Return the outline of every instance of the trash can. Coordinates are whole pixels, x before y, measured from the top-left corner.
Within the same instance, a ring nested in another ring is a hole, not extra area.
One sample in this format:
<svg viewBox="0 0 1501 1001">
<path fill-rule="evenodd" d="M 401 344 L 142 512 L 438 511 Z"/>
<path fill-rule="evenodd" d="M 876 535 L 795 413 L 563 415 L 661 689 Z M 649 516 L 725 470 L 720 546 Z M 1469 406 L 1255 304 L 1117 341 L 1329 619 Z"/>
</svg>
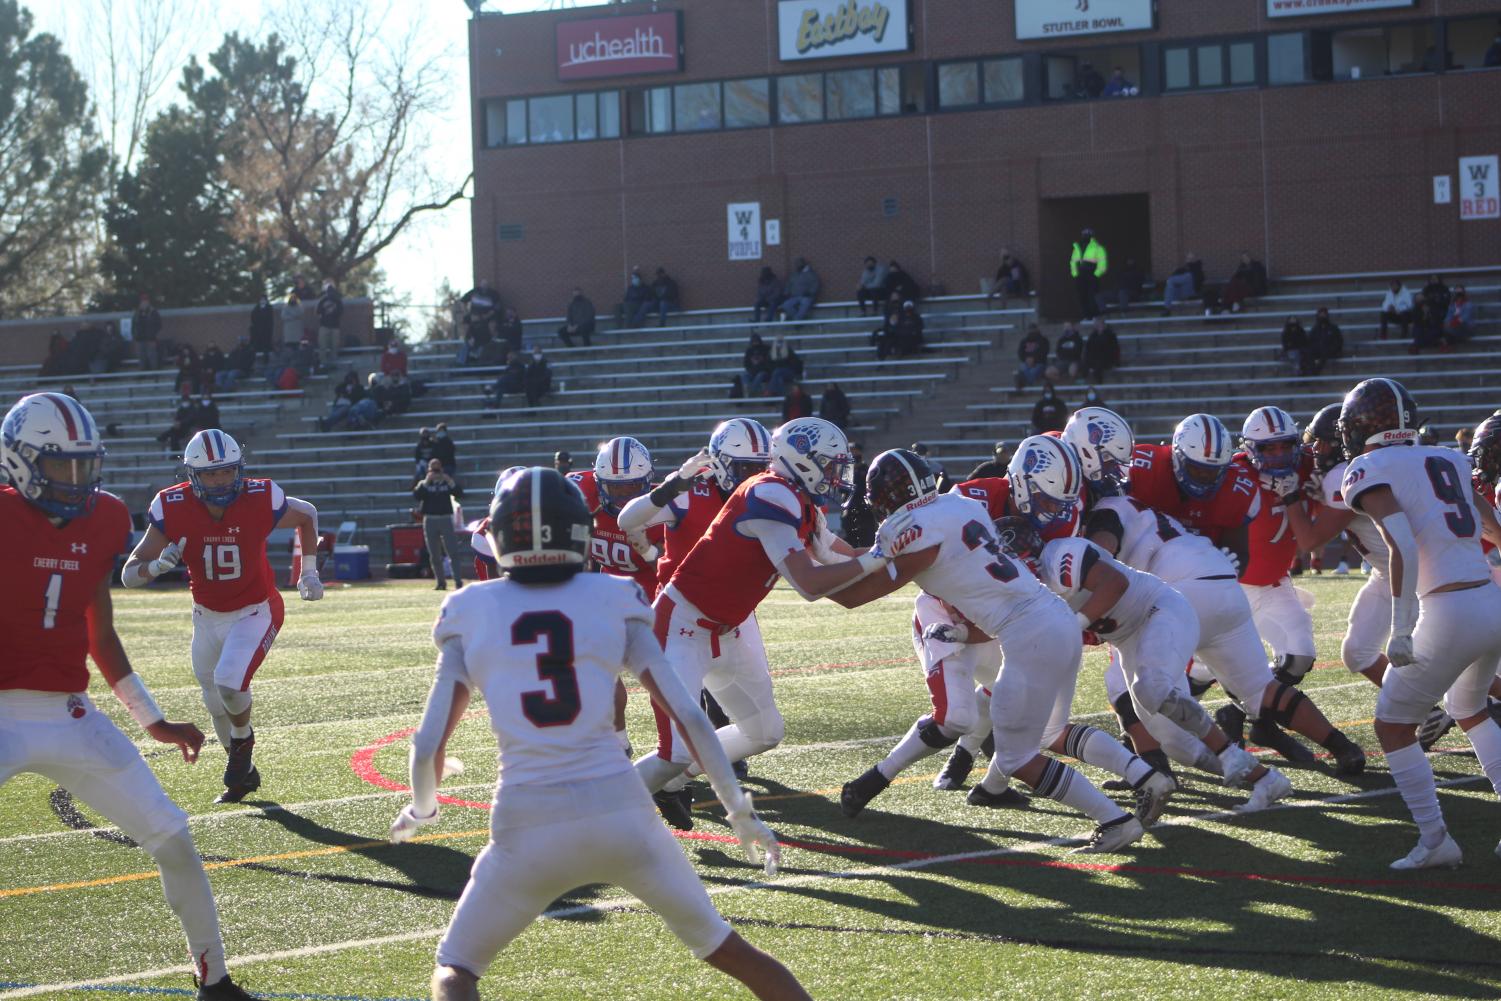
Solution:
<svg viewBox="0 0 1501 1001">
<path fill-rule="evenodd" d="M 334 579 L 345 581 L 369 579 L 371 575 L 369 565 L 369 547 L 364 545 L 339 545 L 334 548 L 333 556 L 334 570 Z"/>
</svg>

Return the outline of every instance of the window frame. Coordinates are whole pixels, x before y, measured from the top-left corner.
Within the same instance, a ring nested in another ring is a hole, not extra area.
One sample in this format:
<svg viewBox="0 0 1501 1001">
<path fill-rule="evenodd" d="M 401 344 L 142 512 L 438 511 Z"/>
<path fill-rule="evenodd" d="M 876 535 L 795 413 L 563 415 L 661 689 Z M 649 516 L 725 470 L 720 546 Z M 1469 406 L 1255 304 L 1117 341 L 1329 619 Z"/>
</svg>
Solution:
<svg viewBox="0 0 1501 1001">
<path fill-rule="evenodd" d="M 1169 96 L 1182 94 L 1255 89 L 1264 89 L 1268 86 L 1266 39 L 1269 34 L 1293 34 L 1297 32 L 1278 32 L 1259 34 L 1245 34 L 1166 40 L 1159 43 L 1156 61 L 1159 75 L 1156 96 Z M 1231 47 L 1248 43 L 1251 47 L 1252 80 L 1248 82 L 1234 82 Z M 1179 51 L 1188 53 L 1189 84 L 1182 87 L 1169 87 L 1168 61 L 1170 53 Z M 1203 49 L 1213 47 L 1219 50 L 1219 66 L 1221 82 L 1205 85 L 1200 79 L 1200 55 Z M 1304 52 L 1306 73 L 1308 47 L 1305 41 Z"/>
</svg>

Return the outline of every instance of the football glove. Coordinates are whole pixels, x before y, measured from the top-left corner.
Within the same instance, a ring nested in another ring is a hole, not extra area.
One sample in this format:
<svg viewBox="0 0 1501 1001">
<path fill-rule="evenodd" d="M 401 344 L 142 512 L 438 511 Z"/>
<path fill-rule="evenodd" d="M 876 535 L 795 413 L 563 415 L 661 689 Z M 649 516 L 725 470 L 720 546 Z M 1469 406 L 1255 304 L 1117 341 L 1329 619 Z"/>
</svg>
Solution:
<svg viewBox="0 0 1501 1001">
<path fill-rule="evenodd" d="M 922 639 L 927 640 L 955 644 L 963 644 L 967 642 L 969 631 L 966 625 L 958 623 L 934 623 L 925 627 L 922 633 Z"/>
<path fill-rule="evenodd" d="M 815 558 L 821 563 L 826 565 L 837 562 L 843 558 L 832 549 L 832 542 L 833 536 L 828 528 L 826 517 L 822 509 L 815 507 L 815 526 L 810 538 L 810 550 Z"/>
<path fill-rule="evenodd" d="M 750 794 L 745 792 L 740 806 L 726 815 L 748 860 L 754 864 L 761 864 L 766 876 L 770 878 L 776 875 L 780 862 L 780 848 L 773 833 L 754 813 Z"/>
<path fill-rule="evenodd" d="M 911 512 L 902 512 L 888 517 L 881 524 L 877 532 L 876 548 L 887 558 L 895 558 L 920 537 L 920 530 L 909 535 L 908 530 L 913 527 L 915 520 Z"/>
<path fill-rule="evenodd" d="M 149 562 L 146 567 L 147 573 L 154 579 L 174 569 L 181 562 L 182 552 L 186 545 L 186 538 L 184 537 L 163 547 L 158 557 Z"/>
<path fill-rule="evenodd" d="M 685 480 L 692 480 L 707 473 L 712 469 L 710 456 L 706 447 L 691 457 L 680 466 L 677 472 L 680 477 Z"/>
<path fill-rule="evenodd" d="M 300 598 L 305 601 L 318 601 L 324 596 L 324 587 L 315 569 L 304 570 L 298 581 L 298 590 Z"/>
<path fill-rule="evenodd" d="M 631 546 L 640 557 L 647 562 L 655 562 L 661 555 L 661 550 L 648 540 L 644 532 L 638 531 L 636 532 L 627 532 L 627 538 Z"/>
<path fill-rule="evenodd" d="M 1285 504 L 1297 501 L 1301 497 L 1299 489 L 1300 484 L 1298 474 L 1294 471 L 1279 474 L 1265 473 L 1260 474 L 1260 485 L 1271 492 Z"/>
<path fill-rule="evenodd" d="M 1239 555 L 1233 550 L 1228 547 L 1221 546 L 1217 548 L 1232 564 L 1238 575 L 1242 569 Z"/>
<path fill-rule="evenodd" d="M 1412 635 L 1391 635 L 1387 645 L 1387 656 L 1392 665 L 1399 667 L 1410 665 L 1415 661 Z"/>
<path fill-rule="evenodd" d="M 438 818 L 440 811 L 436 809 L 430 816 L 422 817 L 416 814 L 412 805 L 408 804 L 401 811 L 391 826 L 389 834 L 390 843 L 402 843 L 411 839 L 421 827 L 434 823 Z"/>
</svg>

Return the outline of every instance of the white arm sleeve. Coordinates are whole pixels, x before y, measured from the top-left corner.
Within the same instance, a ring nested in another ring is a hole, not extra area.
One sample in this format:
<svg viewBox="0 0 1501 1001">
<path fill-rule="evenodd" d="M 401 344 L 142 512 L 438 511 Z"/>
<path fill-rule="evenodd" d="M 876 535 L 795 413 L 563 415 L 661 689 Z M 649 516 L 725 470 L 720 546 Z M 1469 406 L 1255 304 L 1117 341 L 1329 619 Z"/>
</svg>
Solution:
<svg viewBox="0 0 1501 1001">
<path fill-rule="evenodd" d="M 628 533 L 642 531 L 660 524 L 675 524 L 679 516 L 672 506 L 659 507 L 652 503 L 649 493 L 633 499 L 621 510 L 617 518 L 617 523 L 622 531 Z"/>
<path fill-rule="evenodd" d="M 768 519 L 758 519 L 745 520 L 736 529 L 743 534 L 757 539 L 773 566 L 780 567 L 790 553 L 806 548 L 795 529 L 790 525 Z"/>
<path fill-rule="evenodd" d="M 1400 557 L 1402 568 L 1400 591 L 1393 591 L 1392 634 L 1400 636 L 1411 636 L 1419 614 L 1419 604 L 1416 592 L 1418 573 L 1418 546 L 1405 513 L 1398 511 L 1381 519 L 1381 527 L 1393 547 L 1393 554 Z M 1391 580 L 1389 566 L 1387 579 Z"/>
<path fill-rule="evenodd" d="M 720 801 L 731 813 L 745 809 L 745 795 L 735 778 L 731 765 L 712 727 L 696 699 L 690 695 L 675 671 L 668 662 L 650 625 L 643 619 L 629 619 L 627 623 L 627 642 L 623 666 L 639 679 L 648 671 L 660 697 L 681 728 L 686 739 L 698 757 L 698 762 Z"/>
<path fill-rule="evenodd" d="M 438 810 L 437 794 L 436 755 L 444 737 L 458 686 L 469 687 L 462 646 L 457 636 L 443 640 L 439 651 L 436 676 L 428 697 L 421 723 L 413 736 L 409 759 L 410 779 L 412 788 L 413 810 L 420 816 L 429 817 Z"/>
</svg>

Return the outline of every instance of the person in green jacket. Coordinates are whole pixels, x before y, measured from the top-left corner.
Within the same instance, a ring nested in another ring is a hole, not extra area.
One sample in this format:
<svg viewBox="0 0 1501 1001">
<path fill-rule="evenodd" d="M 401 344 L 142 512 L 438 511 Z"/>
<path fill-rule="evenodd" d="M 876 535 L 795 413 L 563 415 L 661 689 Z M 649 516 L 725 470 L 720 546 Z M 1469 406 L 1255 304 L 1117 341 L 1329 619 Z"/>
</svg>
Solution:
<svg viewBox="0 0 1501 1001">
<path fill-rule="evenodd" d="M 1096 239 L 1092 228 L 1083 228 L 1080 241 L 1074 242 L 1070 263 L 1070 274 L 1074 278 L 1082 315 L 1085 320 L 1093 319 L 1099 312 L 1098 294 L 1100 278 L 1104 276 L 1108 268 L 1108 259 L 1105 247 Z"/>
</svg>

